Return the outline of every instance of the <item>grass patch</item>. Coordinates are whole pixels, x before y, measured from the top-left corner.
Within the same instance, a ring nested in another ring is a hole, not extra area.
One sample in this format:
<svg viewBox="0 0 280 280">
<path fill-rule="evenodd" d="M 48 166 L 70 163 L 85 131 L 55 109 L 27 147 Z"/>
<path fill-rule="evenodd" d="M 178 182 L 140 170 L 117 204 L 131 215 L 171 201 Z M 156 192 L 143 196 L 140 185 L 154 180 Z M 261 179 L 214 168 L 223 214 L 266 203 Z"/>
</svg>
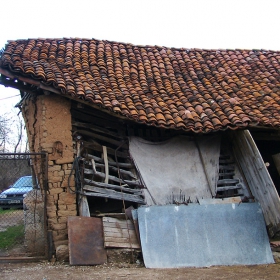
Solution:
<svg viewBox="0 0 280 280">
<path fill-rule="evenodd" d="M 17 244 L 22 243 L 24 239 L 24 225 L 19 225 L 15 226 L 8 227 L 6 231 L 2 232 L 0 232 L 0 249 L 5 249 L 10 248 Z"/>
<path fill-rule="evenodd" d="M 1 207 L 0 210 L 0 215 L 3 215 L 8 214 L 15 211 L 17 209 L 11 209 L 3 210 Z"/>
</svg>

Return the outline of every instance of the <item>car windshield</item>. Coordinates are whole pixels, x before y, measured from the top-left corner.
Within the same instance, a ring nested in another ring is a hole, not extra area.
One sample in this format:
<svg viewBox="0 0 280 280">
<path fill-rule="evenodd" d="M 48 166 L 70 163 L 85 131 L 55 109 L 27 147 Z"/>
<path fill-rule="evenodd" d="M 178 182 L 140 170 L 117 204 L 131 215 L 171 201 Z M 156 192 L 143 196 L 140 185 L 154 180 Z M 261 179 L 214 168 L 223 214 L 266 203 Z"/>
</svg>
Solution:
<svg viewBox="0 0 280 280">
<path fill-rule="evenodd" d="M 18 179 L 12 187 L 15 188 L 20 188 L 28 186 L 32 187 L 33 183 L 32 185 L 32 177 L 30 176 L 26 176 L 28 177 L 22 177 Z"/>
</svg>

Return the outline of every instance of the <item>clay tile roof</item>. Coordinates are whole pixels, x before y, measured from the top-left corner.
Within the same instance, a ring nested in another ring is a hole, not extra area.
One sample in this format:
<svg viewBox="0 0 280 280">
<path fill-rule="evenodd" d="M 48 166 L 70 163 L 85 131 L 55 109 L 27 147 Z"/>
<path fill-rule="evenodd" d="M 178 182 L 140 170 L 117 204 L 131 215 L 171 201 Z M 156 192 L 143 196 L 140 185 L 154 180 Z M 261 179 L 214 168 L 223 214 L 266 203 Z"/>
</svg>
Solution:
<svg viewBox="0 0 280 280">
<path fill-rule="evenodd" d="M 155 46 L 139 46 L 128 44 L 90 39 L 65 38 L 61 39 L 33 39 L 9 41 L 2 52 L 0 59 L 0 74 L 10 73 L 19 80 L 21 77 L 30 78 L 40 84 L 50 86 L 63 95 L 84 100 L 96 108 L 98 106 L 134 121 L 160 127 L 180 129 L 201 133 L 222 130 L 229 128 L 233 129 L 242 128 L 252 125 L 280 128 L 280 52 L 260 50 L 216 50 L 180 49 Z"/>
</svg>

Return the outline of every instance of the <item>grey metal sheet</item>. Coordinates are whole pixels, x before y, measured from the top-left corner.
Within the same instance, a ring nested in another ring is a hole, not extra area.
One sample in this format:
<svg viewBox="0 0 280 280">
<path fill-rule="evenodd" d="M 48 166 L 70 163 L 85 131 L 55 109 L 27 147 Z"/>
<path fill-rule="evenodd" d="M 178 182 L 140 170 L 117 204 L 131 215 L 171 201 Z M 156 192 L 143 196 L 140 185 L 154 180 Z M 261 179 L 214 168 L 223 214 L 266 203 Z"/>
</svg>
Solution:
<svg viewBox="0 0 280 280">
<path fill-rule="evenodd" d="M 172 205 L 162 206 L 141 207 L 137 211 L 139 225 L 142 250 L 145 266 L 149 268 L 203 267 L 217 265 L 242 265 L 265 264 L 274 262 L 270 247 L 262 212 L 258 203 L 249 203 L 247 204 L 216 204 L 204 205 L 194 204 L 176 206 Z"/>
</svg>

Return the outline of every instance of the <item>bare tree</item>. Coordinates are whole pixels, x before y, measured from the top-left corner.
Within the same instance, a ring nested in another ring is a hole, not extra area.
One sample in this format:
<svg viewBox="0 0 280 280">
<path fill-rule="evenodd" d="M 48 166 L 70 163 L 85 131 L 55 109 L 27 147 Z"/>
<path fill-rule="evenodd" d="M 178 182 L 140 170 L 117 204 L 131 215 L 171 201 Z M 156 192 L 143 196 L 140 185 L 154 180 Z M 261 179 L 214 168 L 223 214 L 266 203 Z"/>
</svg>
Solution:
<svg viewBox="0 0 280 280">
<path fill-rule="evenodd" d="M 5 115 L 1 116 L 0 117 L 0 152 L 6 152 L 6 145 L 8 144 L 9 140 L 10 128 L 9 123 L 10 125 L 10 119 Z"/>
<path fill-rule="evenodd" d="M 28 152 L 28 147 L 24 124 L 23 120 L 19 114 L 18 115 L 11 117 L 7 115 L 0 116 L 0 152 L 4 153 L 5 152 L 12 152 L 16 153 L 23 152 Z"/>
</svg>

